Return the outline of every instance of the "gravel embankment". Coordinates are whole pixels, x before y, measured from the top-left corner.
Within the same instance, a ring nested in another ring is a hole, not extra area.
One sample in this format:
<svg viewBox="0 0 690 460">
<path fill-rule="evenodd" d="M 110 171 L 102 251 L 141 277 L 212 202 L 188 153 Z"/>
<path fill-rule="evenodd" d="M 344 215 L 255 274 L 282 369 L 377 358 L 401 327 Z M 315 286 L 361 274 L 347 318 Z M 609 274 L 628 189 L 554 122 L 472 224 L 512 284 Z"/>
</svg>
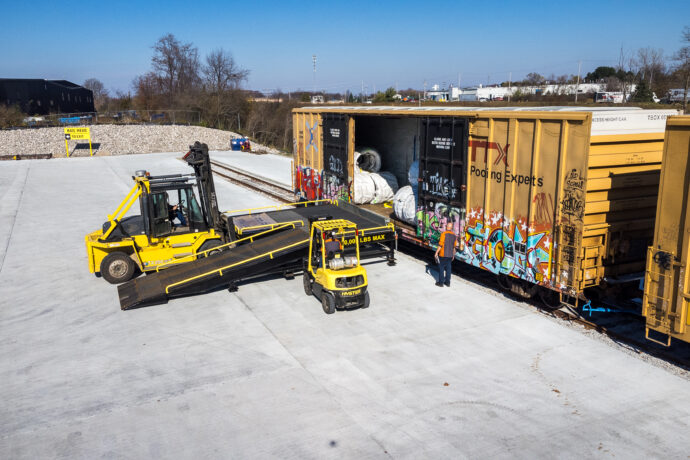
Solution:
<svg viewBox="0 0 690 460">
<path fill-rule="evenodd" d="M 232 132 L 195 126 L 169 125 L 91 125 L 91 136 L 95 155 L 118 155 L 142 153 L 185 151 L 197 140 L 208 145 L 210 150 L 229 150 L 231 138 L 240 136 Z M 58 157 L 66 155 L 63 128 L 59 127 L 0 131 L 0 155 L 22 155 L 50 153 Z M 69 141 L 70 155 L 85 156 L 89 154 L 87 141 Z M 252 143 L 252 150 L 264 153 L 281 153 L 273 149 Z M 75 150 L 78 143 L 83 144 Z"/>
</svg>

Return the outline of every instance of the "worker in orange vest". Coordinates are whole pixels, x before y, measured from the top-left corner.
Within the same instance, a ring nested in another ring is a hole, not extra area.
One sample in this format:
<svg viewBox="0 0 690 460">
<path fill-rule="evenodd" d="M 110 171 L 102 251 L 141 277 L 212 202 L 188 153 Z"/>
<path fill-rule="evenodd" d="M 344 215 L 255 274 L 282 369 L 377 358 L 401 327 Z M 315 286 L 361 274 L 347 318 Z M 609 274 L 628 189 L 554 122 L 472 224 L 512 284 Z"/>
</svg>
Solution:
<svg viewBox="0 0 690 460">
<path fill-rule="evenodd" d="M 324 240 L 326 257 L 329 259 L 333 258 L 335 253 L 343 250 L 343 246 L 340 240 L 335 238 L 332 232 L 326 232 Z"/>
<path fill-rule="evenodd" d="M 439 276 L 435 286 L 441 287 L 445 284 L 448 288 L 450 286 L 451 272 L 451 263 L 455 256 L 456 250 L 460 246 L 459 239 L 453 231 L 453 223 L 449 221 L 446 225 L 446 230 L 440 236 L 438 248 L 435 253 L 435 260 L 437 261 L 439 269 Z"/>
</svg>

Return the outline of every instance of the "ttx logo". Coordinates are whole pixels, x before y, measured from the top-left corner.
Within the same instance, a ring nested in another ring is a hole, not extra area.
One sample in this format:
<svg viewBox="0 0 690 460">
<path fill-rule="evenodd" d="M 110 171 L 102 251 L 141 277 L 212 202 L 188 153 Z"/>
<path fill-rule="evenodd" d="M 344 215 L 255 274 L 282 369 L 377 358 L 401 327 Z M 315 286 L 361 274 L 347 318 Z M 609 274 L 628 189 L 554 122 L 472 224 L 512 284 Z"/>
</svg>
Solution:
<svg viewBox="0 0 690 460">
<path fill-rule="evenodd" d="M 471 149 L 471 161 L 476 162 L 477 150 L 479 148 L 484 148 L 484 163 L 488 163 L 489 150 L 497 150 L 498 155 L 493 163 L 494 165 L 498 165 L 502 161 L 508 167 L 507 157 L 508 149 L 510 144 L 506 144 L 504 148 L 499 143 L 479 140 L 470 140 L 468 145 Z"/>
</svg>

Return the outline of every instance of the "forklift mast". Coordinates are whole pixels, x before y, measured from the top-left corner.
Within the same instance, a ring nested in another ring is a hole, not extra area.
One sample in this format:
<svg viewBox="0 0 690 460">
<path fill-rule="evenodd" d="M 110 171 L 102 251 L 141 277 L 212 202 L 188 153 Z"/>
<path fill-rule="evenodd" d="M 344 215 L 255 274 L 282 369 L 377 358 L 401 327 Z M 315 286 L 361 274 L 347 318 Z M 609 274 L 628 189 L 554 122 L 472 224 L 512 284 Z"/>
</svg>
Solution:
<svg viewBox="0 0 690 460">
<path fill-rule="evenodd" d="M 194 170 L 199 190 L 201 206 L 204 211 L 206 222 L 209 228 L 213 228 L 221 234 L 225 241 L 228 236 L 228 227 L 227 222 L 220 212 L 218 207 L 207 144 L 196 141 L 187 154 L 183 158 Z"/>
</svg>

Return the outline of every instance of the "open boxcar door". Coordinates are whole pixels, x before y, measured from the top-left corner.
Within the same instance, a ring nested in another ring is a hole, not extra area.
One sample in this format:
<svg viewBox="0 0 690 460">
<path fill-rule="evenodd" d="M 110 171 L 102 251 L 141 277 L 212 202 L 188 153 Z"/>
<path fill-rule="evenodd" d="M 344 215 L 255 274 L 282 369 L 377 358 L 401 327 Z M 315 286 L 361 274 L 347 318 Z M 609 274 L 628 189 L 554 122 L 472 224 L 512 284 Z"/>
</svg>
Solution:
<svg viewBox="0 0 690 460">
<path fill-rule="evenodd" d="M 467 155 L 467 120 L 460 118 L 427 118 L 422 121 L 420 153 L 419 179 L 420 183 L 417 210 L 417 235 L 433 244 L 436 244 L 447 223 L 452 221 L 456 234 L 460 234 L 465 215 L 465 204 L 466 176 L 465 167 Z"/>
<path fill-rule="evenodd" d="M 348 154 L 349 138 L 348 134 L 349 116 L 341 113 L 322 113 L 323 151 L 323 176 L 322 180 L 323 194 L 323 198 L 348 200 L 350 193 L 350 184 L 348 174 Z"/>
</svg>

